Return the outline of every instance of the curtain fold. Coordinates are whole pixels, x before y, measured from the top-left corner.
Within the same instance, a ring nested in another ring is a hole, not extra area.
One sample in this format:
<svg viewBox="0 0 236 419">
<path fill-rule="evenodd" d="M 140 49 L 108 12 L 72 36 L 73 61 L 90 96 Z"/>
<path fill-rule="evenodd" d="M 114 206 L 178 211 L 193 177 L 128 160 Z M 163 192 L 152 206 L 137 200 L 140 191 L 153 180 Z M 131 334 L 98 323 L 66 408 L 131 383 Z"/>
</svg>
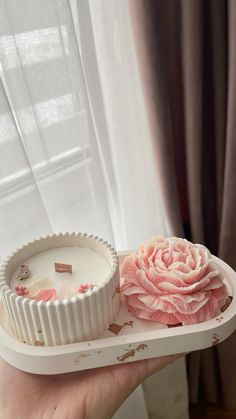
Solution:
<svg viewBox="0 0 236 419">
<path fill-rule="evenodd" d="M 185 141 L 187 173 L 187 185 L 191 232 L 195 242 L 204 243 L 202 195 L 202 183 L 198 181 L 201 177 L 202 165 L 202 156 L 203 144 L 201 140 L 203 132 L 203 73 L 202 69 L 203 63 L 203 3 L 199 2 L 189 2 L 183 1 L 181 6 L 182 16 L 182 31 L 181 35 L 183 75 L 184 107 Z"/>
<path fill-rule="evenodd" d="M 157 166 L 161 175 L 160 176 L 161 191 L 167 214 L 167 219 L 169 223 L 169 231 L 175 231 L 180 237 L 183 233 L 181 223 L 180 210 L 178 200 L 175 166 L 173 147 L 173 129 L 170 110 L 171 100 L 167 86 L 168 82 L 166 70 L 164 41 L 164 37 L 159 37 L 158 27 L 164 28 L 164 24 L 162 24 L 162 14 L 156 13 L 155 16 L 157 20 L 155 24 L 152 24 L 153 14 L 153 8 L 158 8 L 159 3 L 155 2 L 130 0 L 129 4 L 134 26 L 136 41 L 138 48 L 138 58 L 145 82 L 144 96 L 146 101 L 147 113 L 149 120 L 150 131 L 153 139 L 154 152 Z M 165 6 L 168 7 L 168 1 Z M 155 54 L 152 53 L 155 49 Z"/>
<path fill-rule="evenodd" d="M 236 238 L 236 220 L 235 222 L 236 192 L 235 178 L 236 172 L 236 146 L 235 133 L 236 123 L 235 119 L 236 105 L 235 89 L 236 89 L 236 12 L 236 4 L 233 0 L 229 0 L 228 5 L 228 77 L 227 100 L 227 119 L 225 147 L 224 183 L 222 214 L 220 228 L 220 236 L 219 255 L 223 258 L 236 269 L 236 260 L 235 247 L 233 244 Z"/>
<path fill-rule="evenodd" d="M 152 136 L 158 158 L 160 174 L 163 180 L 161 185 L 167 212 L 174 234 L 179 236 L 183 225 L 186 238 L 206 245 L 212 253 L 218 255 L 235 269 L 236 266 L 236 248 L 234 244 L 236 240 L 236 142 L 234 137 L 236 104 L 235 93 L 236 55 L 236 3 L 232 0 L 227 1 L 201 0 L 192 1 L 186 0 L 163 0 L 153 1 L 129 0 L 136 46 L 137 56 Z M 190 355 L 188 361 L 190 398 L 192 402 L 196 402 L 204 387 L 206 399 L 215 403 L 222 395 L 227 408 L 236 408 L 236 354 L 234 350 L 236 334 L 217 347 Z"/>
</svg>

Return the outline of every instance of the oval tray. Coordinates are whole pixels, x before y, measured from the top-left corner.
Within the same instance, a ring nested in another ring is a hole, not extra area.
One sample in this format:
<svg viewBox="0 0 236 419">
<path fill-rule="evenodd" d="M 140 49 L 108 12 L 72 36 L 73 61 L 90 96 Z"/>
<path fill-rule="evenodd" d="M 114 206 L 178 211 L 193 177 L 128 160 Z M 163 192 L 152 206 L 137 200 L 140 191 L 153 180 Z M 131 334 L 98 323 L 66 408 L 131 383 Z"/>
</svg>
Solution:
<svg viewBox="0 0 236 419">
<path fill-rule="evenodd" d="M 220 271 L 224 274 L 229 291 L 233 299 L 229 307 L 219 316 L 206 322 L 192 325 L 169 328 L 158 323 L 137 319 L 130 314 L 124 301 L 122 300 L 121 309 L 116 320 L 102 336 L 90 341 L 64 345 L 47 347 L 38 346 L 38 342 L 31 346 L 18 341 L 11 333 L 2 302 L 0 300 L 0 356 L 7 362 L 18 369 L 37 374 L 57 374 L 134 361 L 178 353 L 184 353 L 206 348 L 221 342 L 231 335 L 236 328 L 236 281 L 236 273 L 224 262 L 214 256 L 213 258 Z M 118 257 L 123 258 L 127 252 L 120 252 Z"/>
</svg>

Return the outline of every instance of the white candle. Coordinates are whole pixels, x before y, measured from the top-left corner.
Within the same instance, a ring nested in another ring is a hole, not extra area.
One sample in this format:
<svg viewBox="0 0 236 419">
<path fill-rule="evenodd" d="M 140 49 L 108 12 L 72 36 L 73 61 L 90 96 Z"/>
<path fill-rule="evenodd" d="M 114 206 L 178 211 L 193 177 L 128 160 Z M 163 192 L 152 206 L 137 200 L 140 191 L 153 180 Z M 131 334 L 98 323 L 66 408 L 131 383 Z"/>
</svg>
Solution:
<svg viewBox="0 0 236 419">
<path fill-rule="evenodd" d="M 8 313 L 14 335 L 22 341 L 28 344 L 39 346 L 61 345 L 93 339 L 104 332 L 117 316 L 120 304 L 119 283 L 119 267 L 117 255 L 112 246 L 101 238 L 79 233 L 65 233 L 63 234 L 55 234 L 38 239 L 23 246 L 15 252 L 3 263 L 0 275 L 0 282 L 5 306 Z M 55 263 L 59 263 L 59 271 L 62 264 L 72 266 L 71 272 L 58 272 Z M 27 298 L 16 298 L 16 293 Z"/>
<path fill-rule="evenodd" d="M 9 285 L 13 291 L 18 287 L 27 287 L 28 296 L 33 298 L 39 291 L 49 289 L 56 289 L 57 298 L 62 299 L 69 298 L 77 294 L 80 286 L 84 284 L 93 284 L 97 287 L 107 277 L 110 271 L 109 265 L 104 257 L 96 252 L 87 247 L 60 247 L 44 251 L 33 256 L 23 261 L 22 264 L 27 265 L 30 272 L 30 278 L 20 280 L 17 276 L 19 268 L 14 272 Z M 55 263 L 59 263 L 72 265 L 72 273 L 59 273 L 55 271 Z"/>
</svg>

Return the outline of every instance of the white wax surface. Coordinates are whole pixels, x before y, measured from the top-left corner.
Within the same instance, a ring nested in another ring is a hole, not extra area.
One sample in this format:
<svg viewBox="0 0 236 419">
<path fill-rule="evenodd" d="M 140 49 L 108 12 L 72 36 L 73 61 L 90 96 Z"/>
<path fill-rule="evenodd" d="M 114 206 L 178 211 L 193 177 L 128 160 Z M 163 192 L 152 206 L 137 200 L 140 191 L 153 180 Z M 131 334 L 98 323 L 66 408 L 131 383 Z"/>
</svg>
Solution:
<svg viewBox="0 0 236 419">
<path fill-rule="evenodd" d="M 57 290 L 59 298 L 70 298 L 71 296 L 76 294 L 76 289 L 82 284 L 92 283 L 99 285 L 108 275 L 110 271 L 110 268 L 105 258 L 96 252 L 86 247 L 62 247 L 58 248 L 52 249 L 37 254 L 21 262 L 29 267 L 31 277 L 28 279 L 19 280 L 17 277 L 18 268 L 14 273 L 10 282 L 10 287 L 14 290 L 16 286 L 24 286 L 29 288 L 30 293 L 34 293 L 41 289 L 55 288 Z M 72 274 L 68 273 L 61 273 L 55 272 L 54 262 L 72 265 Z"/>
</svg>

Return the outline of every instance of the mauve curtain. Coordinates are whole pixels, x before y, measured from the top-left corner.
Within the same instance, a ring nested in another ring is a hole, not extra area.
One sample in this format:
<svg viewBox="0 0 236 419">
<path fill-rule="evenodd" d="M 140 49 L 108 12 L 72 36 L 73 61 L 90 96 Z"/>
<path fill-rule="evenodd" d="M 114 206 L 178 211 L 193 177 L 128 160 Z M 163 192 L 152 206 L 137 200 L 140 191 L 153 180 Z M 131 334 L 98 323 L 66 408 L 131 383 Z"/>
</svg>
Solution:
<svg viewBox="0 0 236 419">
<path fill-rule="evenodd" d="M 171 229 L 175 235 L 185 236 L 195 242 L 205 244 L 210 250 L 235 268 L 236 264 L 236 143 L 235 135 L 236 123 L 236 0 L 129 0 L 138 60 L 146 104 L 161 180 L 162 193 Z M 202 391 L 208 401 L 216 402 L 221 395 L 227 408 L 236 408 L 236 333 L 231 338 L 216 347 L 189 355 L 188 363 L 190 400 L 195 403 Z"/>
</svg>

